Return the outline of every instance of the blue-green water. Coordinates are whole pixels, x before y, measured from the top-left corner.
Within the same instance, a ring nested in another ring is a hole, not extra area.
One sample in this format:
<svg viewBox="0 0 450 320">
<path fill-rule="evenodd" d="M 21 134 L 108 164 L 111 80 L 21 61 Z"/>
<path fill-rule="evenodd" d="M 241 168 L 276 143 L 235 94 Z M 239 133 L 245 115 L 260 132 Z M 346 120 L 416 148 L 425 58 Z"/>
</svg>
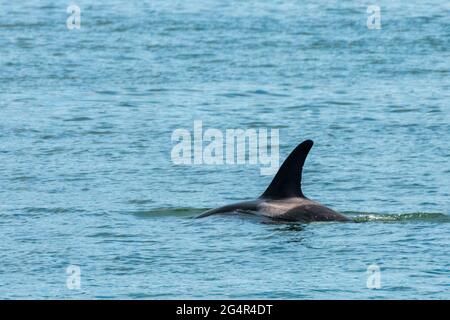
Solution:
<svg viewBox="0 0 450 320">
<path fill-rule="evenodd" d="M 0 19 L 0 298 L 232 298 L 381 299 L 450 298 L 450 215 L 450 77 L 450 47 L 449 4 L 444 1 L 381 1 L 381 30 L 369 30 L 366 25 L 368 3 L 332 1 L 109 1 L 102 4 L 75 0 L 81 9 L 81 30 L 66 28 L 67 1 L 1 1 Z M 356 219 L 359 223 L 270 224 L 236 217 L 213 217 L 199 220 L 190 218 L 208 208 L 257 197 L 268 185 L 272 176 L 261 176 L 257 165 L 176 166 L 171 162 L 172 132 L 180 127 L 192 130 L 193 120 L 202 120 L 204 128 L 280 128 L 280 161 L 301 141 L 310 138 L 316 142 L 305 166 L 303 188 L 306 195 Z M 381 268 L 381 289 L 367 289 L 367 267 L 374 263 Z M 66 269 L 71 264 L 81 267 L 81 288 L 68 289 Z"/>
</svg>

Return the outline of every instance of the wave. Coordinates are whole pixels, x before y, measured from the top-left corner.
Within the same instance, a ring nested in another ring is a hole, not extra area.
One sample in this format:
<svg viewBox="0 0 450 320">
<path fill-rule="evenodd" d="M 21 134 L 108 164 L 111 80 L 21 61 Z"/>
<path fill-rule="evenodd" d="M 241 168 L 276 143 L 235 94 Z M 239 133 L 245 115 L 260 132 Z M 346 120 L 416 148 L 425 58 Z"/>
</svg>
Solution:
<svg viewBox="0 0 450 320">
<path fill-rule="evenodd" d="M 383 213 L 363 212 L 347 211 L 349 212 L 341 212 L 358 223 L 367 222 L 412 222 L 416 221 L 429 222 L 450 222 L 450 215 L 442 213 L 421 212 L 409 213 Z M 208 210 L 208 208 L 199 208 L 184 207 L 180 208 L 161 208 L 150 210 L 134 211 L 133 214 L 140 217 L 179 217 L 194 218 L 202 212 Z"/>
<path fill-rule="evenodd" d="M 356 222 L 412 222 L 416 221 L 429 222 L 450 222 L 450 216 L 446 214 L 442 213 L 430 213 L 424 212 L 406 213 L 394 214 L 384 213 L 346 212 L 342 213 L 351 218 Z"/>
<path fill-rule="evenodd" d="M 132 211 L 132 214 L 139 217 L 190 217 L 194 218 L 195 217 L 202 212 L 208 210 L 205 208 L 197 208 L 183 207 L 178 208 L 160 208 L 149 210 Z"/>
</svg>

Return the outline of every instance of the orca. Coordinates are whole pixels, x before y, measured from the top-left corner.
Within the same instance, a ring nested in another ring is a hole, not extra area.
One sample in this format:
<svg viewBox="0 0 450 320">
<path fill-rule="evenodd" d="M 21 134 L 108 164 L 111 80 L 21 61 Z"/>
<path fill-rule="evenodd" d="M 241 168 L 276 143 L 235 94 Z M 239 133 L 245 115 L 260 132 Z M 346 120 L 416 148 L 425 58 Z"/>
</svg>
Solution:
<svg viewBox="0 0 450 320">
<path fill-rule="evenodd" d="M 306 140 L 297 146 L 286 159 L 281 166 L 271 183 L 262 195 L 257 200 L 246 201 L 228 205 L 203 212 L 196 218 L 202 218 L 219 214 L 250 214 L 279 221 L 307 223 L 317 221 L 339 221 L 344 222 L 352 220 L 321 204 L 306 197 L 303 193 L 301 188 L 302 170 L 307 156 L 313 145 L 313 140 Z"/>
</svg>

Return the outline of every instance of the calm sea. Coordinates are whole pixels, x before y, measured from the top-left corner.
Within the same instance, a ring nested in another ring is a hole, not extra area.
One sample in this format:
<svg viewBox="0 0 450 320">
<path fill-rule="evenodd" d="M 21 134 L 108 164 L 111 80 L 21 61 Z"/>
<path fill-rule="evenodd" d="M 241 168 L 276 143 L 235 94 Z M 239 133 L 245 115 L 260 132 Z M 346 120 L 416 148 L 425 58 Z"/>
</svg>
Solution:
<svg viewBox="0 0 450 320">
<path fill-rule="evenodd" d="M 67 28 L 67 1 L 0 1 L 0 298 L 117 299 L 233 298 L 320 299 L 450 299 L 450 147 L 450 7 L 448 1 L 379 1 L 382 29 L 368 29 L 368 2 L 260 0 L 242 1 L 197 0 L 183 1 L 73 1 L 81 10 L 80 30 Z M 312 138 L 316 143 L 305 165 L 303 185 L 304 194 L 356 219 L 359 223 L 272 224 L 236 217 L 191 218 L 208 208 L 259 196 L 273 177 L 261 175 L 259 165 L 174 165 L 171 158 L 173 131 L 182 128 L 192 131 L 195 120 L 202 120 L 204 128 L 279 129 L 280 162 L 301 141 Z"/>
</svg>

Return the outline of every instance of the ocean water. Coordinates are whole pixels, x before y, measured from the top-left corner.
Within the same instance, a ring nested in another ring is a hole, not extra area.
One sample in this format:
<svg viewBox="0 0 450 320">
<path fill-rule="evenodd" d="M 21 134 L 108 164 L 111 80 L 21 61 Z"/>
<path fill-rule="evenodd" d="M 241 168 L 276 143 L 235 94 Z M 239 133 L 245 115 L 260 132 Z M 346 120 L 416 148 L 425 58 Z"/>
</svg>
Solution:
<svg viewBox="0 0 450 320">
<path fill-rule="evenodd" d="M 234 298 L 319 299 L 450 299 L 450 145 L 450 48 L 449 3 L 445 1 L 377 1 L 381 9 L 381 29 L 367 29 L 367 2 L 262 0 L 240 1 L 118 1 L 98 2 L 74 0 L 81 10 L 81 29 L 67 29 L 67 1 L 0 1 L 0 298 L 5 299 L 119 299 Z M 259 165 L 174 165 L 171 158 L 173 131 L 182 128 L 192 130 L 194 121 L 201 120 L 204 128 L 256 128 L 279 129 L 280 162 L 303 139 L 316 141 L 304 168 L 303 189 L 306 195 L 354 218 L 358 223 L 280 224 L 233 216 L 192 219 L 203 210 L 236 201 L 256 198 L 270 183 L 272 176 L 261 175 Z M 379 267 L 379 289 L 368 288 L 368 266 Z M 66 273 L 69 266 L 80 271 L 80 276 Z"/>
</svg>

